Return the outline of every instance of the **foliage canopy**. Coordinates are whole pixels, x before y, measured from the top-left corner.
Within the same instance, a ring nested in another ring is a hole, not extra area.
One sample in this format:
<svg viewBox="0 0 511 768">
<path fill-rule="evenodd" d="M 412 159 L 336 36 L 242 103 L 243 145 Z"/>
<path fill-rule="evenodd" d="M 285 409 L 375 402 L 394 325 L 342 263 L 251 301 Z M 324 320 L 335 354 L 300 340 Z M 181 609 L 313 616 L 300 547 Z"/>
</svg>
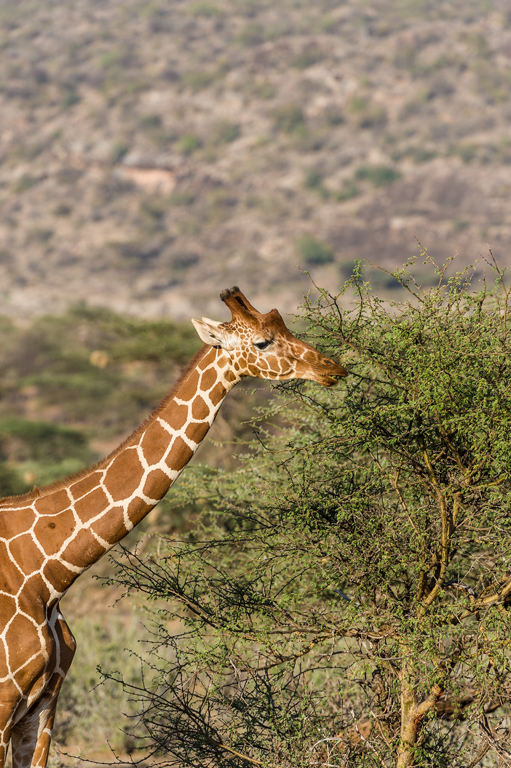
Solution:
<svg viewBox="0 0 511 768">
<path fill-rule="evenodd" d="M 487 263 L 487 278 L 469 271 L 451 275 L 437 266 L 438 285 L 425 291 L 414 281 L 409 264 L 392 274 L 410 293 L 410 300 L 388 306 L 372 293 L 359 264 L 341 292 L 355 297 L 348 309 L 325 290 L 302 305 L 311 343 L 340 358 L 351 374 L 341 387 L 328 390 L 296 381 L 279 386 L 273 404 L 254 421 L 255 438 L 239 470 L 230 474 L 197 468 L 182 481 L 179 501 L 202 510 L 202 528 L 182 541 L 161 537 L 156 558 L 127 551 L 117 562 L 117 579 L 126 589 L 147 595 L 155 619 L 145 682 L 126 686 L 139 701 L 146 745 L 165 756 L 165 765 L 297 768 L 308 766 L 462 766 L 509 755 L 503 741 L 510 694 L 511 525 L 508 511 L 511 500 L 511 354 L 510 291 L 496 263 Z"/>
</svg>

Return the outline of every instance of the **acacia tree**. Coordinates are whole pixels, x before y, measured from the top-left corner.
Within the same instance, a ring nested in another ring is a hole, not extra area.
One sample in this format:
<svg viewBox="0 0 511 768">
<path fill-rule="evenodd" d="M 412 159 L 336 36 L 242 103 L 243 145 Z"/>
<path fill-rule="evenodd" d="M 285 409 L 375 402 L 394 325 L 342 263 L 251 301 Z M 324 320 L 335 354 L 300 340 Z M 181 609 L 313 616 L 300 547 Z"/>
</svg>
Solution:
<svg viewBox="0 0 511 768">
<path fill-rule="evenodd" d="M 190 472 L 181 486 L 181 500 L 202 510 L 201 527 L 184 540 L 161 536 L 157 556 L 126 552 L 117 562 L 117 582 L 146 595 L 153 614 L 152 646 L 141 685 L 129 688 L 139 701 L 145 744 L 163 757 L 165 765 L 295 768 L 314 766 L 460 766 L 511 764 L 511 753 L 505 739 L 510 709 L 511 551 L 511 348 L 510 291 L 498 266 L 489 264 L 488 277 L 475 285 L 467 271 L 447 278 L 445 268 L 437 268 L 438 284 L 426 291 L 416 284 L 407 267 L 394 273 L 411 300 L 389 306 L 372 293 L 359 266 L 341 293 L 353 292 L 353 304 L 343 309 L 339 298 L 324 291 L 302 306 L 312 342 L 348 366 L 350 377 L 332 391 L 297 382 L 280 385 L 274 402 L 254 423 L 257 440 L 247 448 L 240 470 L 228 475 L 203 468 Z"/>
</svg>

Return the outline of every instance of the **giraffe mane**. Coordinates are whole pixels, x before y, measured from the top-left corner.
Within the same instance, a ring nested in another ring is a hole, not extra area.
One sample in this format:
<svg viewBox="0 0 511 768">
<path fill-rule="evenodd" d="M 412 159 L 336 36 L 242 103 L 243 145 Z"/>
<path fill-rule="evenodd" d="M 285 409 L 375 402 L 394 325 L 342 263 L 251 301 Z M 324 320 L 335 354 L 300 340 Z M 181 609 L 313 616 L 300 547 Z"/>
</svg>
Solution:
<svg viewBox="0 0 511 768">
<path fill-rule="evenodd" d="M 94 464 L 41 487 L 34 486 L 32 490 L 24 494 L 5 497 L 0 499 L 0 509 L 7 504 L 33 500 L 62 489 L 72 482 L 80 480 L 98 470 L 102 469 L 133 440 L 140 436 L 150 423 L 163 411 L 175 394 L 210 348 L 210 345 L 204 344 L 192 357 L 170 390 L 164 397 L 159 404 L 145 420 L 119 445 L 109 454 Z"/>
</svg>

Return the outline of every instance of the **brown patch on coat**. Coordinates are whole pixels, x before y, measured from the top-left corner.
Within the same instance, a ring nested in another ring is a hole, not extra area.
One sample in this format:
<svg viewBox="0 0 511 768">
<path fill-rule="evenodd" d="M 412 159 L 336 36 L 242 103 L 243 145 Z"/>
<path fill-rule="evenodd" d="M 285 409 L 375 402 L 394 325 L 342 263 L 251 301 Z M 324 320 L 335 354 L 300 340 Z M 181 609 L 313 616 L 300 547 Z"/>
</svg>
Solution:
<svg viewBox="0 0 511 768">
<path fill-rule="evenodd" d="M 208 391 L 212 388 L 215 383 L 217 379 L 217 374 L 215 370 L 209 367 L 203 374 L 201 380 L 201 391 Z"/>
<path fill-rule="evenodd" d="M 166 493 L 170 486 L 171 482 L 170 478 L 160 469 L 155 469 L 148 474 L 143 493 L 150 498 L 161 499 Z"/>
<path fill-rule="evenodd" d="M 147 429 L 142 438 L 141 446 L 145 459 L 149 465 L 155 464 L 159 462 L 165 454 L 169 445 L 170 437 L 169 432 L 162 427 L 158 422 L 153 422 Z M 178 406 L 184 410 L 187 411 L 187 408 L 183 406 Z"/>
<path fill-rule="evenodd" d="M 90 530 L 107 542 L 112 545 L 121 540 L 128 532 L 124 523 L 124 511 L 122 507 L 114 507 L 109 509 L 107 514 L 91 524 Z"/>
<path fill-rule="evenodd" d="M 77 532 L 75 536 L 62 553 L 62 559 L 77 567 L 83 568 L 93 563 L 104 554 L 106 550 L 96 539 L 93 535 L 90 530 L 82 529 Z"/>
<path fill-rule="evenodd" d="M 197 370 L 194 370 L 188 378 L 179 394 L 179 399 L 186 401 L 191 400 L 194 396 L 198 388 L 199 380 L 199 374 Z"/>
<path fill-rule="evenodd" d="M 210 426 L 208 422 L 203 422 L 199 423 L 195 423 L 189 424 L 187 428 L 185 433 L 187 438 L 194 441 L 197 445 L 201 442 L 209 430 Z"/>
<path fill-rule="evenodd" d="M 35 571 L 39 570 L 45 559 L 45 555 L 36 544 L 31 534 L 27 533 L 13 539 L 9 544 L 9 549 L 12 557 L 20 569 L 25 575 L 29 575 Z"/>
<path fill-rule="evenodd" d="M 216 406 L 223 398 L 226 394 L 226 389 L 223 383 L 219 381 L 212 390 L 209 395 L 212 404 Z"/>
<path fill-rule="evenodd" d="M 34 534 L 47 556 L 52 556 L 59 552 L 64 542 L 72 535 L 76 525 L 75 517 L 71 509 L 67 509 L 60 513 L 50 518 L 46 517 L 39 519 L 34 528 Z"/>
<path fill-rule="evenodd" d="M 74 499 L 78 499 L 89 493 L 100 484 L 103 473 L 98 471 L 97 471 L 71 485 L 70 489 Z"/>
<path fill-rule="evenodd" d="M 100 487 L 95 489 L 87 496 L 76 502 L 74 507 L 78 516 L 82 522 L 87 522 L 92 518 L 104 512 L 109 507 L 110 503 L 103 488 Z"/>
<path fill-rule="evenodd" d="M 35 502 L 35 507 L 39 515 L 54 515 L 69 506 L 69 498 L 65 489 L 61 489 L 50 493 L 42 497 Z"/>
<path fill-rule="evenodd" d="M 192 403 L 192 414 L 193 418 L 201 421 L 205 419 L 209 414 L 209 409 L 204 400 L 199 394 Z"/>
<path fill-rule="evenodd" d="M 5 635 L 5 643 L 9 650 L 9 663 L 12 671 L 16 670 L 26 664 L 27 657 L 33 656 L 33 650 L 27 653 L 27 649 L 33 645 L 31 638 L 37 634 L 37 630 L 32 621 L 22 614 L 17 613 L 12 620 Z M 41 666 L 41 660 L 37 660 L 36 667 Z"/>
<path fill-rule="evenodd" d="M 191 458 L 193 454 L 193 452 L 186 444 L 181 437 L 177 437 L 174 443 L 171 451 L 167 459 L 167 464 L 172 470 L 179 471 L 183 469 Z"/>
<path fill-rule="evenodd" d="M 17 510 L 13 514 L 5 513 L 0 513 L 0 536 L 3 537 L 10 538 L 14 535 L 27 531 L 31 528 L 36 518 L 34 510 L 28 507 Z"/>
<path fill-rule="evenodd" d="M 46 604 L 48 604 L 50 597 L 50 591 L 46 583 L 40 573 L 35 573 L 28 578 L 23 589 L 23 592 L 19 599 L 20 607 L 28 613 L 30 608 L 33 615 L 33 608 L 35 603 L 42 601 Z M 42 612 L 46 610 L 45 606 Z"/>
<path fill-rule="evenodd" d="M 129 498 L 138 487 L 143 475 L 143 469 L 135 449 L 128 449 L 116 457 L 107 471 L 104 484 L 115 501 L 120 501 Z"/>
<path fill-rule="evenodd" d="M 17 594 L 24 580 L 24 578 L 19 569 L 11 565 L 7 547 L 5 543 L 0 540 L 0 591 L 13 595 Z M 8 563 L 10 567 L 6 567 Z"/>
<path fill-rule="evenodd" d="M 128 507 L 128 516 L 135 527 L 153 507 L 155 505 L 148 504 L 139 498 L 134 498 L 130 503 Z"/>
<path fill-rule="evenodd" d="M 80 575 L 68 569 L 60 562 L 54 559 L 50 559 L 45 565 L 42 572 L 44 576 L 57 591 L 61 592 L 65 591 L 76 578 Z"/>
</svg>

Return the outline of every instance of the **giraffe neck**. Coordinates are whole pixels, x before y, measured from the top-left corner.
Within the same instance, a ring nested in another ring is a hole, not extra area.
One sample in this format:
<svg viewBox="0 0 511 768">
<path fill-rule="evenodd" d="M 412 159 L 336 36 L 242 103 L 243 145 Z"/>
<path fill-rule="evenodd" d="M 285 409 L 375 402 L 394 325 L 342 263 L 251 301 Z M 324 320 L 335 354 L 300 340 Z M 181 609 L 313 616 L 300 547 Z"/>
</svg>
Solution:
<svg viewBox="0 0 511 768">
<path fill-rule="evenodd" d="M 204 346 L 196 355 L 171 392 L 149 419 L 117 450 L 97 465 L 75 477 L 41 490 L 39 494 L 6 501 L 0 507 L 0 524 L 8 521 L 12 530 L 9 556 L 25 573 L 37 571 L 41 577 L 47 602 L 53 602 L 61 597 L 77 577 L 137 525 L 162 498 L 189 461 L 209 430 L 227 392 L 241 379 L 231 368 L 228 356 L 220 349 Z"/>
</svg>

